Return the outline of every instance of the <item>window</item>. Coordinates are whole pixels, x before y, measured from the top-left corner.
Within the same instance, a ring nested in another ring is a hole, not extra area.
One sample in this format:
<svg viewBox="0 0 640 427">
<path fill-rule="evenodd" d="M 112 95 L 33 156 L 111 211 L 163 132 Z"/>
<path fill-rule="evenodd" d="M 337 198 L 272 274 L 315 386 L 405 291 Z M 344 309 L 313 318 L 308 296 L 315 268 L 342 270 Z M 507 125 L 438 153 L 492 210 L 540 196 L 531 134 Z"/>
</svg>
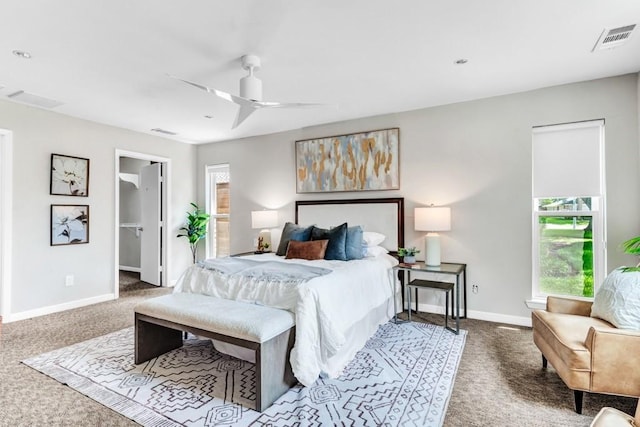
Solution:
<svg viewBox="0 0 640 427">
<path fill-rule="evenodd" d="M 206 171 L 206 181 L 207 211 L 210 215 L 209 232 L 207 235 L 207 258 L 214 258 L 230 255 L 230 183 L 229 164 L 221 165 L 207 166 Z"/>
<path fill-rule="evenodd" d="M 604 278 L 605 268 L 604 185 L 604 120 L 540 127 L 533 130 L 533 298 L 543 298 L 549 295 L 560 295 L 592 298 L 596 287 Z"/>
</svg>

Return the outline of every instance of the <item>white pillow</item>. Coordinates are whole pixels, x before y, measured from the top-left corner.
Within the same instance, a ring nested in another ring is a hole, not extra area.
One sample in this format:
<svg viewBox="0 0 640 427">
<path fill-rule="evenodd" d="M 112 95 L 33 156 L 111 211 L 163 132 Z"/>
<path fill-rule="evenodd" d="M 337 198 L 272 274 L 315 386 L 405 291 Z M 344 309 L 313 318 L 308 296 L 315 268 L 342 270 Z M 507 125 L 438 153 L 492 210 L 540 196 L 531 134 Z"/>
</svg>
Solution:
<svg viewBox="0 0 640 427">
<path fill-rule="evenodd" d="M 387 254 L 389 251 L 383 247 L 379 246 L 369 246 L 365 248 L 364 255 L 366 257 L 376 257 L 383 254 Z"/>
<path fill-rule="evenodd" d="M 591 316 L 600 318 L 609 322 L 618 328 L 623 329 L 640 330 L 640 272 L 624 272 L 619 268 L 610 273 L 599 288 L 595 296 L 591 311 Z"/>
<path fill-rule="evenodd" d="M 363 242 L 364 246 L 369 247 L 378 246 L 385 240 L 386 236 L 380 233 L 374 232 L 370 232 L 364 231 L 363 234 Z"/>
</svg>

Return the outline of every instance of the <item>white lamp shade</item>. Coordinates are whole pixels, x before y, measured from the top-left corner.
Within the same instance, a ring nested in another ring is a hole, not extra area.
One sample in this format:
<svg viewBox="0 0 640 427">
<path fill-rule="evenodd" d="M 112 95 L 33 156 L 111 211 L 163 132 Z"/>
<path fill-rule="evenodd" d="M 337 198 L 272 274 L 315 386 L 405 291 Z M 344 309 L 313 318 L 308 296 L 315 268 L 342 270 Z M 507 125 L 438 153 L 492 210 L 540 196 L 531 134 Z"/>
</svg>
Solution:
<svg viewBox="0 0 640 427">
<path fill-rule="evenodd" d="M 252 229 L 266 229 L 273 228 L 278 226 L 278 212 L 273 210 L 264 210 L 260 211 L 251 211 L 252 225 Z"/>
<path fill-rule="evenodd" d="M 447 231 L 451 230 L 451 211 L 449 207 L 421 207 L 419 208 L 415 208 L 414 212 L 415 218 L 415 230 L 420 231 L 428 231 L 432 232 L 443 231 Z"/>
</svg>

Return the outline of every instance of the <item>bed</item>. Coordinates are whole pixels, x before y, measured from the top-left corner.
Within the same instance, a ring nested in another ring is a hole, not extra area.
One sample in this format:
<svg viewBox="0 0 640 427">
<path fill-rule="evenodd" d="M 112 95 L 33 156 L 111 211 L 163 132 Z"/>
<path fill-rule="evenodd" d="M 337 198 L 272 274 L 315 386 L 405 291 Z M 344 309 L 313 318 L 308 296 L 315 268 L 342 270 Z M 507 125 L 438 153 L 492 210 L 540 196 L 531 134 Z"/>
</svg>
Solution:
<svg viewBox="0 0 640 427">
<path fill-rule="evenodd" d="M 233 269 L 242 264 L 269 274 L 268 280 L 262 276 L 229 274 L 206 261 L 190 267 L 178 281 L 174 292 L 191 292 L 275 307 L 293 312 L 296 319 L 296 340 L 289 359 L 294 373 L 301 385 L 310 386 L 322 375 L 334 378 L 340 375 L 347 364 L 381 325 L 393 317 L 398 288 L 392 268 L 397 262 L 396 258 L 378 250 L 373 252 L 378 255 L 350 261 L 289 259 L 273 254 L 248 255 L 241 261 L 229 260 Z M 385 240 L 378 245 L 392 253 L 403 246 L 404 226 L 404 202 L 402 198 L 383 198 L 379 199 L 306 200 L 295 202 L 295 222 L 300 225 L 327 228 L 346 222 L 350 225 L 360 225 L 366 233 L 376 232 L 385 236 Z M 303 278 L 273 280 L 274 270 L 281 266 L 283 271 L 301 269 L 305 271 Z M 236 349 L 214 342 L 218 350 L 246 359 L 248 358 Z"/>
</svg>

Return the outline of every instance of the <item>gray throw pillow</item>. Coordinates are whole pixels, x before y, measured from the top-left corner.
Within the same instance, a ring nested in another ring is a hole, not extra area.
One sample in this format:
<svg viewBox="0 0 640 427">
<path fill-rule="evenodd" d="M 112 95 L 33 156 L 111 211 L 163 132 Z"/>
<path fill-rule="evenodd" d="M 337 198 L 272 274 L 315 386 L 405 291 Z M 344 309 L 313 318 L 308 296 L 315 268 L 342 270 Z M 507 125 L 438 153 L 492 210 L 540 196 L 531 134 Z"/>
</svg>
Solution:
<svg viewBox="0 0 640 427">
<path fill-rule="evenodd" d="M 301 241 L 310 241 L 311 233 L 313 226 L 305 227 L 300 226 L 291 222 L 287 222 L 284 227 L 282 233 L 279 245 L 277 250 L 276 255 L 282 256 L 286 255 L 288 245 L 290 240 Z"/>
</svg>

